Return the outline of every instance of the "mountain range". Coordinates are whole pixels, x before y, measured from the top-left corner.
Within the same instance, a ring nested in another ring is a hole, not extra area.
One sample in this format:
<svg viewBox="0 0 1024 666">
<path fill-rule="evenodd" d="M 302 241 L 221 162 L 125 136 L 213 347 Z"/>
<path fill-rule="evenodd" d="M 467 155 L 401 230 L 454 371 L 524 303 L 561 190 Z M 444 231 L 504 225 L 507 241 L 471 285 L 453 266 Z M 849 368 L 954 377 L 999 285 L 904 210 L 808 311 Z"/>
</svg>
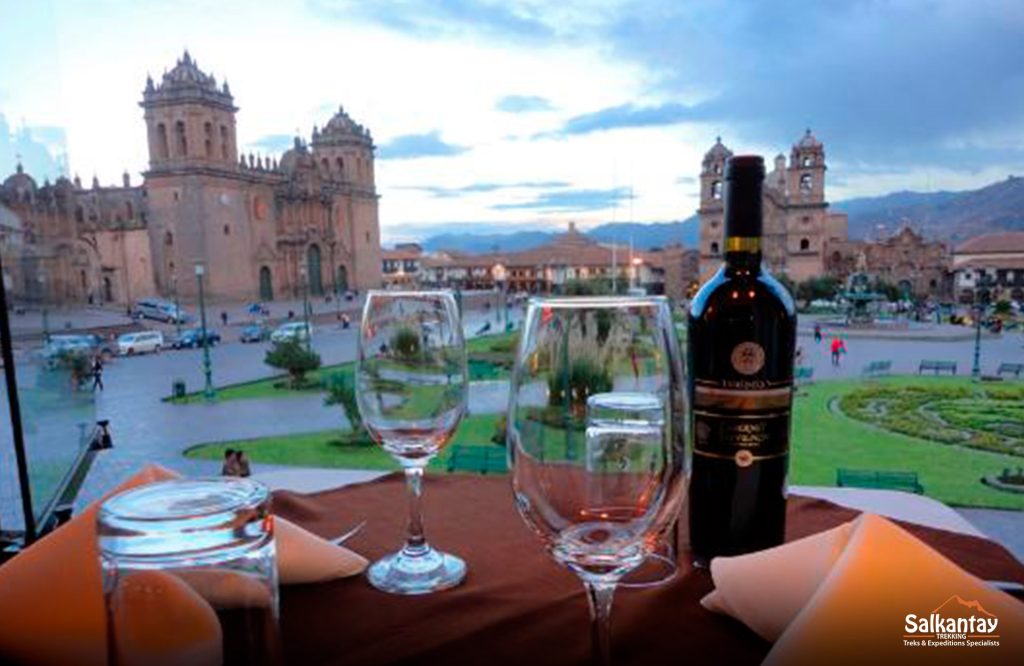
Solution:
<svg viewBox="0 0 1024 666">
<path fill-rule="evenodd" d="M 903 191 L 875 197 L 856 198 L 833 203 L 831 209 L 849 215 L 849 238 L 854 239 L 869 239 L 893 233 L 906 222 L 927 237 L 957 243 L 980 234 L 1024 229 L 1024 178 L 1011 176 L 1006 179 L 974 190 L 960 191 L 919 192 Z M 696 246 L 699 234 L 698 217 L 693 215 L 685 219 L 671 222 L 618 222 L 602 224 L 585 231 L 588 236 L 601 242 L 632 243 L 638 249 L 647 250 L 677 243 L 690 247 Z M 440 232 L 426 237 L 420 242 L 427 251 L 447 250 L 469 252 L 514 251 L 527 249 L 547 243 L 565 229 L 548 231 L 533 229 L 507 233 L 495 232 L 493 224 L 483 233 L 472 233 L 465 230 L 453 231 L 451 225 L 443 225 Z"/>
</svg>

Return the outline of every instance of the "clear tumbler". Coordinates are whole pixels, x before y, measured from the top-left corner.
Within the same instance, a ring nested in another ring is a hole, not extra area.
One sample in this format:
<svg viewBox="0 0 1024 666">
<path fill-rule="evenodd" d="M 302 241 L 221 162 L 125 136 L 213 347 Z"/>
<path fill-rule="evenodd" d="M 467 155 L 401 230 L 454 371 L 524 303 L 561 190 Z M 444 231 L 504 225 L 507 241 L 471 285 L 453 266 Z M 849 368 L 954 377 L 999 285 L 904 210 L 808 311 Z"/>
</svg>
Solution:
<svg viewBox="0 0 1024 666">
<path fill-rule="evenodd" d="M 195 666 L 241 664 L 282 664 L 278 619 L 278 588 L 273 526 L 268 488 L 254 481 L 235 477 L 156 482 L 120 493 L 104 502 L 98 517 L 98 534 L 108 626 L 108 663 L 118 666 L 188 664 Z"/>
</svg>

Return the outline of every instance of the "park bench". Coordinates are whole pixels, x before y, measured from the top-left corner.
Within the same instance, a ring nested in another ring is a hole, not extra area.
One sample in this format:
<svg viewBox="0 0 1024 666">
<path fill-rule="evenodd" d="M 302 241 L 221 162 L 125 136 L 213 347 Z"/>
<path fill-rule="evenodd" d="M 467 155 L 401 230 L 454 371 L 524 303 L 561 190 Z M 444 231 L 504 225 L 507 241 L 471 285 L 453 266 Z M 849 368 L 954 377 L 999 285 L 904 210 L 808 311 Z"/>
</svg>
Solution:
<svg viewBox="0 0 1024 666">
<path fill-rule="evenodd" d="M 997 371 L 997 375 L 1001 377 L 1005 374 L 1013 374 L 1015 378 L 1019 379 L 1024 369 L 1024 363 L 1004 363 L 1006 362 L 1000 364 Z"/>
<path fill-rule="evenodd" d="M 474 472 L 482 474 L 493 473 L 507 473 L 507 461 L 505 449 L 498 446 L 477 446 L 453 445 L 447 463 L 447 472 L 461 471 Z"/>
<path fill-rule="evenodd" d="M 957 363 L 952 361 L 930 360 L 921 360 L 919 367 L 919 375 L 925 372 L 931 372 L 937 375 L 943 372 L 948 372 L 952 375 L 956 375 L 957 369 Z"/>
<path fill-rule="evenodd" d="M 885 361 L 873 361 L 864 366 L 862 373 L 863 376 L 876 377 L 890 374 L 892 362 L 887 360 Z"/>
<path fill-rule="evenodd" d="M 799 366 L 795 368 L 794 377 L 794 382 L 799 385 L 812 383 L 813 380 L 814 368 L 807 366 Z"/>
<path fill-rule="evenodd" d="M 837 487 L 847 487 L 896 490 L 920 494 L 924 494 L 924 487 L 919 483 L 917 472 L 892 471 L 857 470 L 839 468 L 837 472 Z"/>
</svg>

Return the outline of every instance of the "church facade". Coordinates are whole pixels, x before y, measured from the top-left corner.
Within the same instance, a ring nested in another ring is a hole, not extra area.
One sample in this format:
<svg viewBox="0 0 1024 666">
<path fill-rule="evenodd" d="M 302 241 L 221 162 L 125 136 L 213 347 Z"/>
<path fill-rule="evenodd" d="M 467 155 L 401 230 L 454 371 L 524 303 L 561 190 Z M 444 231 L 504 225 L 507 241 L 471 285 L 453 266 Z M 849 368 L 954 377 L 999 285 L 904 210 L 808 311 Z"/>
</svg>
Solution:
<svg viewBox="0 0 1024 666">
<path fill-rule="evenodd" d="M 825 274 L 829 242 L 847 240 L 847 215 L 831 212 L 825 196 L 825 179 L 826 167 L 824 146 L 808 129 L 804 136 L 792 146 L 788 165 L 782 153 L 775 157 L 773 170 L 766 175 L 763 198 L 764 222 L 763 250 L 765 262 L 776 275 L 786 275 L 795 282 Z M 700 279 L 705 281 L 723 260 L 724 244 L 724 172 L 726 160 L 734 154 L 718 139 L 703 159 L 700 179 L 701 185 L 699 214 L 700 236 Z"/>
<path fill-rule="evenodd" d="M 374 146 L 370 132 L 341 109 L 321 128 L 315 127 L 309 142 L 300 138 L 279 158 L 239 154 L 236 132 L 237 108 L 228 85 L 203 72 L 187 52 L 158 83 L 148 78 L 140 105 L 144 111 L 149 160 L 141 185 L 133 185 L 126 173 L 120 186 L 83 188 L 78 178 L 39 185 L 20 168 L 0 185 L 0 204 L 9 211 L 0 241 L 8 284 L 15 297 L 56 303 L 95 302 L 129 303 L 144 296 L 176 294 L 187 301 L 196 297 L 195 265 L 204 264 L 206 292 L 215 299 L 247 301 L 297 298 L 307 288 L 312 295 L 376 287 L 381 284 L 381 251 L 374 169 Z"/>
</svg>

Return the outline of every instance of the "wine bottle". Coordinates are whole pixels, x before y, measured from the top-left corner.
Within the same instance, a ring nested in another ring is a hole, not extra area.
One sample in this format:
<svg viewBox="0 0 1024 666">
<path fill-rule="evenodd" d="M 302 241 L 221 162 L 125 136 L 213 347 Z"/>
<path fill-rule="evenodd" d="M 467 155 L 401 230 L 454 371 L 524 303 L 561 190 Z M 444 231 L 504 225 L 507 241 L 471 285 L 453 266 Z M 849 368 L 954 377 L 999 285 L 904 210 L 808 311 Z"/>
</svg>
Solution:
<svg viewBox="0 0 1024 666">
<path fill-rule="evenodd" d="M 689 353 L 693 454 L 689 501 L 689 532 L 692 551 L 699 564 L 716 556 L 739 554 L 778 545 L 784 538 L 796 326 L 795 307 L 787 289 L 762 266 L 762 192 L 765 169 L 761 156 L 735 156 L 727 161 L 725 176 L 725 262 L 694 297 L 689 314 Z"/>
</svg>

